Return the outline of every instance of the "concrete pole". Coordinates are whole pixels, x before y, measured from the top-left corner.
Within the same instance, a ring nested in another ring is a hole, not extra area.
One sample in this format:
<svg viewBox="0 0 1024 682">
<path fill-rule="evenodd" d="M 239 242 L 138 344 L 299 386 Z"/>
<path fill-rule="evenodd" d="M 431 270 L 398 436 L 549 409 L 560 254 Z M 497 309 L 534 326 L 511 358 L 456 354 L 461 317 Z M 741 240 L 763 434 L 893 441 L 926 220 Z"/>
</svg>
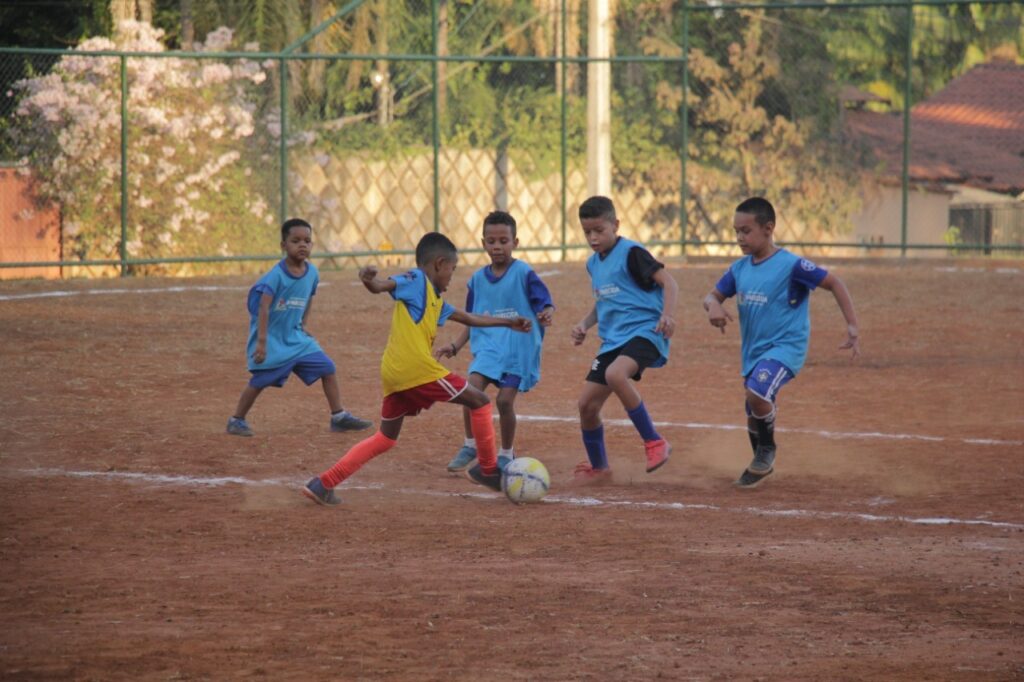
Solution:
<svg viewBox="0 0 1024 682">
<path fill-rule="evenodd" d="M 589 195 L 611 195 L 611 106 L 610 102 L 611 66 L 608 61 L 588 62 L 587 69 L 587 189 Z M 608 0 L 588 0 L 588 56 L 593 59 L 607 59 L 611 53 L 612 26 Z"/>
</svg>

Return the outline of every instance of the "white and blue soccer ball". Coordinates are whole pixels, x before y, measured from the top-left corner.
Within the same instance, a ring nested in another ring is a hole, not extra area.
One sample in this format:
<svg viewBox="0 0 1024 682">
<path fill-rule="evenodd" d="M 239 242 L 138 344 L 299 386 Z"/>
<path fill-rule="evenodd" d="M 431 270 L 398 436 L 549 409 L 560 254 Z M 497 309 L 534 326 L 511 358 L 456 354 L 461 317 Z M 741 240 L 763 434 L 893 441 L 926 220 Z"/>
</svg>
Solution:
<svg viewBox="0 0 1024 682">
<path fill-rule="evenodd" d="M 548 492 L 550 485 L 550 476 L 543 463 L 533 457 L 520 457 L 512 460 L 504 470 L 502 478 L 502 488 L 509 500 L 517 504 L 534 503 L 543 499 Z"/>
</svg>

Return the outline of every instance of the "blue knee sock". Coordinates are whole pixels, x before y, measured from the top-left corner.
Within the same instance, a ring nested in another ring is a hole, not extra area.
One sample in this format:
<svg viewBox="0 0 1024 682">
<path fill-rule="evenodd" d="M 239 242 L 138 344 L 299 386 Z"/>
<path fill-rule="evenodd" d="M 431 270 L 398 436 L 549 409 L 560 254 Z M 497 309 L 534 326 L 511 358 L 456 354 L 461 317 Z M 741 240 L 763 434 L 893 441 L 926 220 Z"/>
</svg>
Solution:
<svg viewBox="0 0 1024 682">
<path fill-rule="evenodd" d="M 644 441 L 660 440 L 661 436 L 657 432 L 643 402 L 641 402 L 635 409 L 626 411 Z"/>
<path fill-rule="evenodd" d="M 591 466 L 595 469 L 606 469 L 609 467 L 605 447 L 603 425 L 591 430 L 582 429 L 582 435 L 583 441 Z"/>
</svg>

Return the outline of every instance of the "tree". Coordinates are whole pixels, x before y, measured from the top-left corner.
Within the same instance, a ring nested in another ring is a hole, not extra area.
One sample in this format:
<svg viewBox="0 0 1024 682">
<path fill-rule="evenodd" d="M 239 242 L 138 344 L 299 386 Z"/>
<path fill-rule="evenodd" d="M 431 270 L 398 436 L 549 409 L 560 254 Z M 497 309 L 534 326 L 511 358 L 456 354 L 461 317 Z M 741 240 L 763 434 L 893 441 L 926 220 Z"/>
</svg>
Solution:
<svg viewBox="0 0 1024 682">
<path fill-rule="evenodd" d="M 273 142 L 259 113 L 260 89 L 267 75 L 256 61 L 158 59 L 128 59 L 129 101 L 128 201 L 130 221 L 126 249 L 130 257 L 223 255 L 273 249 L 275 216 L 263 192 L 274 184 L 259 169 L 267 169 Z M 43 196 L 61 206 L 66 255 L 85 259 L 117 257 L 120 249 L 119 214 L 121 185 L 120 152 L 120 79 L 117 59 L 88 56 L 94 50 L 163 51 L 160 33 L 147 24 L 125 20 L 114 40 L 95 38 L 84 41 L 74 55 L 63 56 L 50 73 L 16 83 L 20 95 L 9 136 L 39 180 Z M 232 44 L 231 31 L 224 29 L 211 34 L 200 48 L 214 57 Z"/>
</svg>

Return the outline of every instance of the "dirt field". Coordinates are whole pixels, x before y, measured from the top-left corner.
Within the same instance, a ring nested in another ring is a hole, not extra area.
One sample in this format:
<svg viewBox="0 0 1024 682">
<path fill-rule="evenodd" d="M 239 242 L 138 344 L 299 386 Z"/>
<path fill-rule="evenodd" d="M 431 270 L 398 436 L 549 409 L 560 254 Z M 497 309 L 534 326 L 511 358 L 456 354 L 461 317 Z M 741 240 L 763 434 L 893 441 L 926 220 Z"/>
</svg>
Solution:
<svg viewBox="0 0 1024 682">
<path fill-rule="evenodd" d="M 247 440 L 222 433 L 244 383 L 245 293 L 253 278 L 1 283 L 0 296 L 0 679 L 115 679 L 576 680 L 1024 680 L 1024 264 L 1012 263 L 829 264 L 850 286 L 860 314 L 864 356 L 856 363 L 835 348 L 844 339 L 842 319 L 828 291 L 812 296 L 813 337 L 808 365 L 781 393 L 776 474 L 756 491 L 737 491 L 731 484 L 750 458 L 743 423 L 737 327 L 723 336 L 708 326 L 698 303 L 726 265 L 718 263 L 670 264 L 681 286 L 680 328 L 668 367 L 648 372 L 640 386 L 653 416 L 675 448 L 670 463 L 654 474 L 644 474 L 641 443 L 613 398 L 605 412 L 614 485 L 576 490 L 565 485 L 582 455 L 575 400 L 597 342 L 573 349 L 567 332 L 592 302 L 581 264 L 539 266 L 558 304 L 539 388 L 519 398 L 519 451 L 546 462 L 554 486 L 546 504 L 518 507 L 443 470 L 462 437 L 459 411 L 443 404 L 407 422 L 398 448 L 372 462 L 341 489 L 342 508 L 319 508 L 297 493 L 304 480 L 333 463 L 359 436 L 329 433 L 323 393 L 293 378 L 283 390 L 264 392 L 250 416 L 258 435 Z M 362 416 L 379 414 L 378 362 L 390 317 L 390 298 L 367 293 L 349 272 L 325 272 L 309 326 L 338 365 L 346 406 Z M 460 306 L 471 267 L 463 267 L 447 299 Z M 464 373 L 466 356 L 450 365 Z"/>
</svg>

